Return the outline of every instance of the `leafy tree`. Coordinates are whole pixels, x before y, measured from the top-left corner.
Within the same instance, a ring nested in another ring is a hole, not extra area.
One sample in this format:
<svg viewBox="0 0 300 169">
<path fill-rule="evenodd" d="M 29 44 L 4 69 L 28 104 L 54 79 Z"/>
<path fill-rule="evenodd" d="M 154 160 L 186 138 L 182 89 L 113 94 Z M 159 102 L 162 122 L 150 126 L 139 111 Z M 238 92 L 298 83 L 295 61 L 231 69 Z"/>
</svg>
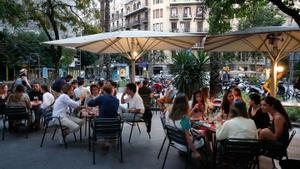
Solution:
<svg viewBox="0 0 300 169">
<path fill-rule="evenodd" d="M 239 25 L 238 27 L 240 30 L 248 28 L 263 26 L 280 26 L 285 22 L 285 18 L 281 15 L 278 13 L 278 9 L 274 8 L 273 7 L 269 5 L 266 6 L 258 4 L 257 3 L 256 10 L 253 10 L 249 11 L 249 15 L 242 18 L 240 18 Z"/>
<path fill-rule="evenodd" d="M 235 16 L 242 17 L 249 14 L 253 8 L 253 7 L 257 7 L 257 5 L 265 6 L 271 2 L 271 3 L 284 13 L 292 17 L 298 25 L 299 27 L 300 25 L 300 9 L 296 6 L 294 2 L 296 0 L 218 0 L 220 1 L 212 0 L 205 0 L 206 6 L 207 4 L 209 8 L 212 8 L 217 9 L 216 6 L 218 6 L 220 10 L 219 15 L 221 17 L 219 26 L 221 26 L 219 30 L 221 30 L 228 27 L 228 20 L 233 18 Z M 226 19 L 229 19 L 226 21 L 222 20 L 224 19 L 224 14 Z M 211 26 L 218 27 L 218 25 L 217 25 L 213 25 Z M 222 22 L 226 22 L 226 24 L 222 24 Z"/>
<path fill-rule="evenodd" d="M 67 1 L 63 0 L 43 0 L 39 1 L 33 0 L 22 0 L 22 3 L 20 3 L 16 0 L 10 1 L 1 1 L 2 5 L 0 7 L 10 5 L 10 3 L 14 4 L 16 7 L 12 8 L 17 11 L 14 16 L 13 14 L 11 19 L 4 19 L 11 23 L 16 23 L 12 21 L 17 21 L 19 17 L 25 18 L 25 23 L 31 20 L 35 22 L 45 33 L 47 37 L 47 40 L 57 40 L 63 38 L 62 33 L 67 32 L 74 32 L 78 34 L 88 34 L 97 33 L 101 31 L 101 30 L 98 26 L 93 24 L 100 18 L 100 13 L 97 8 L 96 0 L 71 0 Z M 51 46 L 52 62 L 57 70 L 58 70 L 63 50 L 62 51 L 62 47 Z M 11 12 L 6 11 L 0 15 L 2 19 Z"/>
<path fill-rule="evenodd" d="M 16 27 L 20 26 L 26 21 L 26 17 L 24 15 L 24 9 L 23 9 L 21 4 L 16 3 L 16 1 L 12 0 L 0 0 L 0 19 L 1 19 L 3 23 L 10 23 L 13 27 L 17 26 Z"/>
<path fill-rule="evenodd" d="M 277 10 L 271 7 L 268 0 L 259 0 L 255 1 L 247 0 L 238 0 L 240 1 L 232 0 L 224 0 L 220 1 L 210 0 L 205 0 L 206 4 L 210 10 L 208 22 L 209 22 L 209 34 L 215 35 L 224 33 L 231 30 L 231 19 L 240 19 L 240 24 L 239 28 L 242 29 L 258 26 L 279 25 L 284 22 L 284 19 L 278 15 Z M 210 55 L 210 80 L 211 96 L 213 97 L 217 95 L 221 89 L 221 78 L 219 73 L 222 67 L 222 63 L 226 62 L 226 58 L 227 54 L 220 55 L 220 53 L 212 52 Z M 255 59 L 259 59 L 260 56 L 255 53 L 249 53 L 247 54 Z M 233 58 L 237 57 L 236 53 L 229 54 L 235 57 L 228 57 Z"/>
<path fill-rule="evenodd" d="M 47 37 L 42 33 L 24 32 L 20 32 L 16 34 L 11 34 L 7 32 L 2 32 L 2 37 L 1 35 L 0 40 L 4 42 L 6 45 L 6 52 L 4 53 L 1 62 L 13 66 L 19 67 L 25 64 L 34 66 L 38 66 L 38 62 L 40 59 L 40 65 L 42 66 L 53 67 L 52 63 L 51 62 L 51 51 L 50 47 L 42 45 L 41 44 L 40 42 L 47 40 Z"/>
<path fill-rule="evenodd" d="M 174 64 L 174 68 L 172 73 L 177 74 L 175 85 L 179 92 L 181 92 L 186 93 L 189 98 L 191 97 L 193 92 L 200 89 L 200 88 L 206 84 L 208 79 L 205 70 L 204 66 L 206 65 L 209 60 L 208 58 L 203 51 L 199 50 L 196 55 L 188 51 L 181 51 L 175 55 L 173 56 Z"/>
</svg>

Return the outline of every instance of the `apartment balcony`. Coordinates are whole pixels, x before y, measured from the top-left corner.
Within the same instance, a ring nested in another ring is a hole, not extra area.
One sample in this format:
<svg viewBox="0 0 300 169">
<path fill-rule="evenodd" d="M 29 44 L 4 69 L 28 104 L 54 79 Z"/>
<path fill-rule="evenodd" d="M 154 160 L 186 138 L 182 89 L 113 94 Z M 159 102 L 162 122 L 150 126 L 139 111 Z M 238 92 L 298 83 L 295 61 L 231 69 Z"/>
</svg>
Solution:
<svg viewBox="0 0 300 169">
<path fill-rule="evenodd" d="M 175 29 L 172 28 L 171 27 L 170 32 L 177 32 L 178 34 L 179 30 L 180 29 L 176 29 L 174 28 Z"/>
<path fill-rule="evenodd" d="M 178 14 L 174 14 L 170 15 L 170 18 L 168 19 L 173 20 L 178 20 L 179 18 Z"/>
<path fill-rule="evenodd" d="M 125 24 L 125 28 L 129 28 L 137 26 L 144 24 L 148 22 L 148 18 L 142 18 L 139 20 L 128 22 Z"/>
<path fill-rule="evenodd" d="M 170 0 L 170 5 L 189 5 L 200 4 L 204 3 L 204 0 Z"/>
<path fill-rule="evenodd" d="M 192 19 L 192 15 L 184 14 L 182 17 L 183 20 L 191 20 Z"/>
<path fill-rule="evenodd" d="M 131 16 L 140 12 L 142 12 L 148 10 L 148 6 L 145 6 L 141 7 L 132 11 L 129 12 L 125 15 L 123 16 L 127 17 Z"/>
<path fill-rule="evenodd" d="M 197 20 L 204 20 L 205 19 L 203 14 L 195 14 L 195 17 L 193 17 Z"/>
</svg>

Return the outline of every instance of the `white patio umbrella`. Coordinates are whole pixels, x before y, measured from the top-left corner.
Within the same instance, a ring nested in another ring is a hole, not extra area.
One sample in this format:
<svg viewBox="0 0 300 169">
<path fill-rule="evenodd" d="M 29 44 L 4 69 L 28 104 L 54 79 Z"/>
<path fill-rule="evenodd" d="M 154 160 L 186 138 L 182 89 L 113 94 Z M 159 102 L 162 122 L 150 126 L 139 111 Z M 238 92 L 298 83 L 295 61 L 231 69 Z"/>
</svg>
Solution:
<svg viewBox="0 0 300 169">
<path fill-rule="evenodd" d="M 276 97 L 276 84 L 277 80 L 276 73 L 276 69 L 278 62 L 288 55 L 291 52 L 300 51 L 300 31 L 299 27 L 270 26 L 272 27 L 259 27 L 248 29 L 241 31 L 237 31 L 221 35 L 212 36 L 208 36 L 204 46 L 204 50 L 210 52 L 222 52 L 241 51 L 266 52 L 271 60 L 272 64 L 271 72 L 272 71 L 271 77 L 272 81 L 271 86 L 271 95 Z"/>
<path fill-rule="evenodd" d="M 135 63 L 146 51 L 151 50 L 172 50 L 185 49 L 192 48 L 195 44 L 200 42 L 204 36 L 204 34 L 196 34 L 180 33 L 162 32 L 146 31 L 132 30 L 130 31 L 108 32 L 85 36 L 52 41 L 44 42 L 44 44 L 55 45 L 66 47 L 70 47 L 92 52 L 97 54 L 106 53 L 120 53 L 131 61 L 131 79 L 134 83 L 135 75 Z"/>
</svg>

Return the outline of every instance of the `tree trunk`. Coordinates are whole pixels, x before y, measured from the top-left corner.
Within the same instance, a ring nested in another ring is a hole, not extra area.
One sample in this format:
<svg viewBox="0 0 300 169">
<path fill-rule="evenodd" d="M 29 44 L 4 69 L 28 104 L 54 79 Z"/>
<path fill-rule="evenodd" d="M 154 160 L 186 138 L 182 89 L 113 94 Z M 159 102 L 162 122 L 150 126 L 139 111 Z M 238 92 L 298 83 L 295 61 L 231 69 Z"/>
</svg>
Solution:
<svg viewBox="0 0 300 169">
<path fill-rule="evenodd" d="M 214 52 L 210 54 L 210 97 L 216 97 L 222 89 L 221 80 L 220 74 L 219 74 L 221 67 L 220 57 L 218 53 Z"/>
<path fill-rule="evenodd" d="M 102 5 L 104 9 L 105 8 L 102 13 L 102 15 L 104 18 L 104 22 L 102 22 L 102 27 L 104 28 L 105 32 L 109 32 L 110 30 L 110 0 L 103 0 L 101 3 L 101 7 Z M 109 54 L 106 54 L 102 57 L 104 57 L 103 60 L 104 65 L 106 66 L 106 71 L 105 69 L 106 75 L 106 79 L 111 79 L 111 58 Z"/>
</svg>

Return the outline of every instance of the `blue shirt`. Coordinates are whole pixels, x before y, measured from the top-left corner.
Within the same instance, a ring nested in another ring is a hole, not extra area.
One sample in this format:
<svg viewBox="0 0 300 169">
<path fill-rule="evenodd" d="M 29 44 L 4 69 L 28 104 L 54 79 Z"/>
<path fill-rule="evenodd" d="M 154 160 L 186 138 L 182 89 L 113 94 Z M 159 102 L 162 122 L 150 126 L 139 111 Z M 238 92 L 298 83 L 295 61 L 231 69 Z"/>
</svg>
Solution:
<svg viewBox="0 0 300 169">
<path fill-rule="evenodd" d="M 118 115 L 119 100 L 115 97 L 111 95 L 107 94 L 102 95 L 104 96 L 99 96 L 96 98 L 92 100 L 88 103 L 88 106 L 94 107 L 95 106 L 99 106 L 99 117 L 102 118 L 116 118 Z"/>
</svg>

